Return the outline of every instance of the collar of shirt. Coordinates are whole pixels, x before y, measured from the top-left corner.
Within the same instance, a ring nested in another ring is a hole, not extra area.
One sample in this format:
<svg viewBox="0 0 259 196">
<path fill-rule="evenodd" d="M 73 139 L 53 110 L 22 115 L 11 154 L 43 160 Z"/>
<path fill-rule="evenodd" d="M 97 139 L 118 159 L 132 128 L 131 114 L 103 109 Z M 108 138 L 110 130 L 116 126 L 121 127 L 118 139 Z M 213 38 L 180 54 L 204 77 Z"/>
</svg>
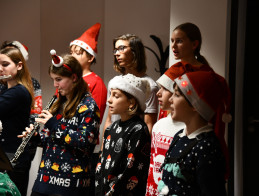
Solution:
<svg viewBox="0 0 259 196">
<path fill-rule="evenodd" d="M 179 134 L 179 137 L 183 137 L 186 136 L 190 139 L 192 139 L 196 138 L 196 136 L 204 132 L 208 132 L 213 131 L 213 126 L 211 125 L 207 125 L 205 126 L 200 128 L 195 131 L 189 135 L 187 136 L 186 132 L 186 128 L 184 128 L 183 132 Z"/>
</svg>

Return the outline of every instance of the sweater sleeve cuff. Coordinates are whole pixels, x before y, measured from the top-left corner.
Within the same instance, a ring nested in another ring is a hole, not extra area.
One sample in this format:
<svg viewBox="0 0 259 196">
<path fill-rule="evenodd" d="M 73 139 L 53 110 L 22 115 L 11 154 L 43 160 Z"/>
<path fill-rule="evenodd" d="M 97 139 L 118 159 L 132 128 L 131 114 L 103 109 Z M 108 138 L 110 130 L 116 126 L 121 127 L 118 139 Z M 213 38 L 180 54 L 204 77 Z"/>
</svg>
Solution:
<svg viewBox="0 0 259 196">
<path fill-rule="evenodd" d="M 46 122 L 45 127 L 47 128 L 51 131 L 57 126 L 58 122 L 58 120 L 56 118 L 52 117 Z"/>
</svg>

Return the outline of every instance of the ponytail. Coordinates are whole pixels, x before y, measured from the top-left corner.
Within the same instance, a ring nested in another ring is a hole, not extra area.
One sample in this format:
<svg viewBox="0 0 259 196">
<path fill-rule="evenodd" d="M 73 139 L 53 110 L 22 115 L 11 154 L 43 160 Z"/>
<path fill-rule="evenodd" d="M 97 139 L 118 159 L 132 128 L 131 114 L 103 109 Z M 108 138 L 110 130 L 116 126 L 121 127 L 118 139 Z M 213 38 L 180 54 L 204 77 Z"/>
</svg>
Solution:
<svg viewBox="0 0 259 196">
<path fill-rule="evenodd" d="M 209 64 L 205 57 L 200 54 L 200 53 L 199 51 L 197 55 L 196 53 L 196 57 L 197 61 L 198 61 L 203 64 L 205 65 L 209 65 Z"/>
</svg>

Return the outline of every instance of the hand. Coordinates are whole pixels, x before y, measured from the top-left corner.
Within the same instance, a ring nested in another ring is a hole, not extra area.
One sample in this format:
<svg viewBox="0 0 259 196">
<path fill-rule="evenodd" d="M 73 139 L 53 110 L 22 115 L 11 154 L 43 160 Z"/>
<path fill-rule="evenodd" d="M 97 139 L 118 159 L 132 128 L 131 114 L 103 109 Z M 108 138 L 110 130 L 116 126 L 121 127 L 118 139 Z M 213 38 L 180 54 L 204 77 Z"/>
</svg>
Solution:
<svg viewBox="0 0 259 196">
<path fill-rule="evenodd" d="M 35 118 L 35 121 L 40 123 L 44 124 L 52 117 L 54 116 L 50 113 L 50 112 L 46 110 L 42 110 L 41 114 L 39 114 L 39 117 L 41 118 Z"/>
<path fill-rule="evenodd" d="M 28 134 L 32 131 L 34 127 L 33 124 L 30 124 L 30 127 L 26 127 L 25 130 L 27 131 L 23 131 L 22 134 L 23 135 L 19 135 L 16 137 L 20 138 L 23 138 L 27 136 L 27 134 Z M 37 132 L 35 132 L 35 135 L 37 135 Z"/>
</svg>

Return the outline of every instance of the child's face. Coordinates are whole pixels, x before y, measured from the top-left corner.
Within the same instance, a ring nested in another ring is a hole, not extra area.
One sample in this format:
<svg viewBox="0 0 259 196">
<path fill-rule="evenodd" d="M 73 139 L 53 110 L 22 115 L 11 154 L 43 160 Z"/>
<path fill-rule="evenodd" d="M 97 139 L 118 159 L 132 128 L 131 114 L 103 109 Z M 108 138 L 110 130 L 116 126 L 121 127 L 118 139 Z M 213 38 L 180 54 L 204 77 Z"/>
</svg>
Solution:
<svg viewBox="0 0 259 196">
<path fill-rule="evenodd" d="M 127 66 L 130 65 L 131 65 L 132 62 L 134 57 L 130 47 L 129 46 L 129 41 L 125 40 L 118 40 L 115 44 L 115 50 L 117 50 L 114 54 L 118 62 L 121 67 L 125 67 L 127 70 Z"/>
<path fill-rule="evenodd" d="M 169 99 L 172 95 L 172 93 L 168 90 L 162 86 L 161 87 L 157 93 L 156 95 L 157 95 L 160 107 L 163 110 L 171 110 L 170 104 L 171 104 L 169 100 Z"/>
<path fill-rule="evenodd" d="M 186 33 L 178 29 L 174 30 L 171 37 L 171 45 L 174 56 L 176 60 L 180 60 L 188 62 L 188 61 L 194 57 L 194 52 L 198 45 L 197 46 L 197 41 L 192 42 L 187 36 Z"/>
<path fill-rule="evenodd" d="M 16 65 L 8 56 L 4 54 L 0 54 L 0 74 L 1 76 L 6 75 L 6 76 L 11 75 L 12 77 L 8 79 L 4 79 L 3 81 L 11 82 L 15 80 L 16 79 L 14 79 L 17 74 L 18 70 L 21 70 L 22 68 L 23 67 L 21 62 L 20 62 Z"/>
<path fill-rule="evenodd" d="M 128 115 L 128 110 L 130 106 L 130 101 L 127 97 L 121 90 L 117 89 L 111 89 L 111 94 L 109 98 L 108 97 L 109 109 L 111 114 L 118 114 L 120 115 L 122 120 L 123 120 L 123 117 Z"/>
<path fill-rule="evenodd" d="M 74 75 L 71 77 L 66 77 L 62 76 L 52 73 L 50 73 L 50 77 L 53 79 L 54 85 L 55 88 L 58 89 L 59 92 L 61 96 L 66 96 L 68 99 L 71 94 L 74 87 L 74 82 L 76 81 L 76 77 Z"/>
<path fill-rule="evenodd" d="M 72 45 L 70 51 L 71 55 L 76 58 L 79 62 L 81 66 L 90 65 L 91 63 L 91 58 L 87 55 L 86 51 L 82 50 L 81 47 L 80 47 L 76 45 Z"/>
<path fill-rule="evenodd" d="M 193 107 L 188 103 L 185 97 L 181 93 L 179 90 L 178 86 L 176 85 L 174 89 L 174 93 L 173 94 L 169 100 L 171 103 L 171 116 L 173 120 L 183 122 L 187 122 L 187 121 L 193 113 L 194 111 Z"/>
</svg>

